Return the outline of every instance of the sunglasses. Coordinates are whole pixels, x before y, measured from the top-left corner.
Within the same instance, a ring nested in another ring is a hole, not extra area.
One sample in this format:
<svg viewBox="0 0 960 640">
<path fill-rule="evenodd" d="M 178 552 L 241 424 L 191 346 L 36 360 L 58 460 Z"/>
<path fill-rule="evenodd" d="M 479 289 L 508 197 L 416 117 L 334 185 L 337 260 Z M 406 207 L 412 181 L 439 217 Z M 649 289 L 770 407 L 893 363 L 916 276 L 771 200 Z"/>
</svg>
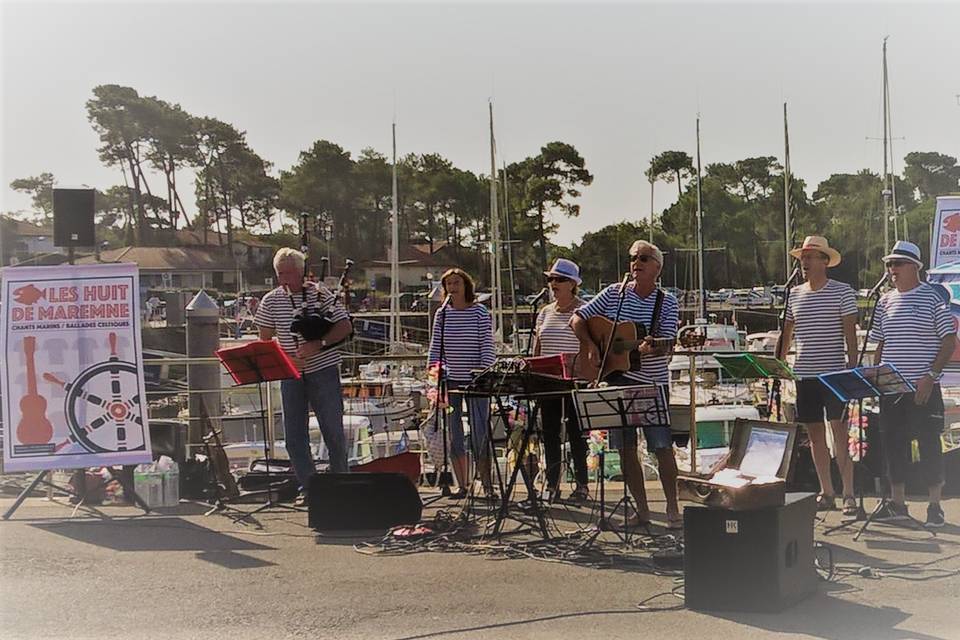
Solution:
<svg viewBox="0 0 960 640">
<path fill-rule="evenodd" d="M 895 260 L 889 260 L 884 263 L 887 268 L 905 266 L 903 265 L 911 264 L 911 261 L 907 260 L 893 259 Z"/>
<path fill-rule="evenodd" d="M 628 262 L 639 261 L 644 263 L 655 260 L 654 256 L 643 254 L 641 255 L 633 255 L 629 256 Z"/>
<path fill-rule="evenodd" d="M 568 282 L 572 280 L 566 277 L 558 276 L 550 276 L 546 278 L 547 283 L 554 282 L 560 283 L 563 282 Z"/>
</svg>

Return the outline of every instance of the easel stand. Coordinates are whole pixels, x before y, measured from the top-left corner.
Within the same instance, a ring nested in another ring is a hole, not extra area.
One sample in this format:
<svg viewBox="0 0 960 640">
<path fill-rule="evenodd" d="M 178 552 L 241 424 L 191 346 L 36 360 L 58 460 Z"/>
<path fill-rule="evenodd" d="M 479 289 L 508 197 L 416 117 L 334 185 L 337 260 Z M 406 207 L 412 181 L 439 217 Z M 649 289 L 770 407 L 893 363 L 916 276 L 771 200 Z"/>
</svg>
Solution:
<svg viewBox="0 0 960 640">
<path fill-rule="evenodd" d="M 231 375 L 237 386 L 256 384 L 260 403 L 266 480 L 267 488 L 265 492 L 268 499 L 256 509 L 231 518 L 235 523 L 250 518 L 257 514 L 273 508 L 297 512 L 302 509 L 275 501 L 271 478 L 270 449 L 264 390 L 264 383 L 276 380 L 297 379 L 301 377 L 292 362 L 275 341 L 254 341 L 247 345 L 218 350 L 214 353 Z"/>
<path fill-rule="evenodd" d="M 78 487 L 74 489 L 57 485 L 47 480 L 48 470 L 42 470 L 18 496 L 14 502 L 2 516 L 2 520 L 9 520 L 22 504 L 32 491 L 36 489 L 41 484 L 64 492 L 77 498 L 79 501 L 77 506 L 85 506 L 84 501 L 86 496 L 85 487 Z M 129 497 L 130 501 L 146 513 L 150 513 L 151 509 L 136 492 L 130 479 L 125 473 L 117 473 L 114 467 L 105 467 L 112 479 L 117 481 L 123 489 L 125 497 Z M 85 469 L 81 468 L 74 474 L 74 478 L 81 477 L 84 483 L 86 479 Z"/>
<path fill-rule="evenodd" d="M 641 428 L 645 426 L 670 426 L 668 407 L 658 385 L 638 385 L 623 387 L 608 387 L 574 391 L 581 426 L 584 432 L 595 430 L 621 430 Z M 581 549 L 591 546 L 602 531 L 611 531 L 623 542 L 629 544 L 631 533 L 625 522 L 631 508 L 636 509 L 626 485 L 622 497 L 613 507 L 608 516 L 612 516 L 622 510 L 625 520 L 622 531 L 618 531 L 611 523 L 606 512 L 605 489 L 605 457 L 602 449 L 599 456 L 599 514 L 597 524 L 582 545 Z"/>
<path fill-rule="evenodd" d="M 857 400 L 859 408 L 858 418 L 860 422 L 858 430 L 859 449 L 862 453 L 863 439 L 862 410 L 864 398 L 873 397 L 893 396 L 915 391 L 913 385 L 904 379 L 894 366 L 889 364 L 872 367 L 863 367 L 824 374 L 818 376 L 821 382 L 842 401 L 848 403 L 852 400 Z M 855 517 L 826 530 L 825 534 L 848 527 L 859 521 L 864 522 L 852 540 L 857 541 L 880 511 L 888 505 L 890 501 L 885 491 L 881 491 L 880 500 L 874 510 L 867 516 L 864 507 L 864 493 L 861 487 L 859 494 L 858 513 Z M 917 520 L 909 519 L 918 526 Z M 863 351 L 859 356 L 862 362 Z"/>
</svg>

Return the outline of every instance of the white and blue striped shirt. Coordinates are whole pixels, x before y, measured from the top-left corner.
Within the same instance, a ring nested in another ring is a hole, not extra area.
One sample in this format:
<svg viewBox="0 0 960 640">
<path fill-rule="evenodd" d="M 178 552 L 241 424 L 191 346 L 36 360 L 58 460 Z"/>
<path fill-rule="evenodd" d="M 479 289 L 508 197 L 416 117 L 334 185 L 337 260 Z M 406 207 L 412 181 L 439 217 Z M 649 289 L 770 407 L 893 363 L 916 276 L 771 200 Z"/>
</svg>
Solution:
<svg viewBox="0 0 960 640">
<path fill-rule="evenodd" d="M 846 368 L 847 362 L 843 329 L 843 317 L 858 314 L 855 291 L 848 285 L 829 278 L 820 289 L 812 290 L 807 282 L 790 290 L 785 319 L 794 322 L 794 332 L 796 351 L 793 370 L 800 377 L 809 377 Z"/>
<path fill-rule="evenodd" d="M 317 313 L 330 312 L 330 320 L 335 323 L 349 318 L 347 311 L 331 291 L 322 285 L 308 282 L 302 291 L 292 295 L 282 287 L 278 287 L 265 294 L 258 307 L 254 321 L 257 326 L 272 329 L 282 349 L 289 355 L 295 355 L 297 349 L 303 342 L 302 338 L 290 332 L 290 328 L 294 315 L 304 309 Z M 303 373 L 313 373 L 330 366 L 339 366 L 342 359 L 338 349 L 326 349 L 307 358 Z"/>
<path fill-rule="evenodd" d="M 956 331 L 948 304 L 930 284 L 922 282 L 916 287 L 903 293 L 895 289 L 885 294 L 877 303 L 872 331 L 869 336 L 872 341 L 883 341 L 881 364 L 893 364 L 908 381 L 914 382 L 930 371 L 944 337 Z"/>
<path fill-rule="evenodd" d="M 619 320 L 623 322 L 643 323 L 648 329 L 652 326 L 653 312 L 657 295 L 656 289 L 645 298 L 640 298 L 632 284 L 627 288 L 620 313 Z M 670 354 L 648 355 L 643 357 L 640 370 L 625 372 L 626 377 L 647 384 L 665 384 L 669 383 L 668 364 Z M 575 313 L 582 318 L 587 319 L 598 316 L 602 316 L 612 320 L 616 317 L 619 295 L 620 283 L 610 285 L 584 306 L 579 308 Z M 678 330 L 679 307 L 677 299 L 665 291 L 654 338 L 675 338 Z"/>
<path fill-rule="evenodd" d="M 581 305 L 582 301 L 577 297 L 573 309 L 565 312 L 558 312 L 556 302 L 545 306 L 538 314 L 536 321 L 536 332 L 539 342 L 539 354 L 543 356 L 555 355 L 563 353 L 579 353 L 579 340 L 569 324 L 575 309 Z"/>
<path fill-rule="evenodd" d="M 475 303 L 465 309 L 455 309 L 450 304 L 438 310 L 435 316 L 428 356 L 428 366 L 437 363 L 440 359 L 440 349 L 441 327 L 443 327 L 443 356 L 447 379 L 456 382 L 469 382 L 472 378 L 471 371 L 488 367 L 496 360 L 492 330 L 492 318 L 488 310 L 481 303 Z"/>
</svg>

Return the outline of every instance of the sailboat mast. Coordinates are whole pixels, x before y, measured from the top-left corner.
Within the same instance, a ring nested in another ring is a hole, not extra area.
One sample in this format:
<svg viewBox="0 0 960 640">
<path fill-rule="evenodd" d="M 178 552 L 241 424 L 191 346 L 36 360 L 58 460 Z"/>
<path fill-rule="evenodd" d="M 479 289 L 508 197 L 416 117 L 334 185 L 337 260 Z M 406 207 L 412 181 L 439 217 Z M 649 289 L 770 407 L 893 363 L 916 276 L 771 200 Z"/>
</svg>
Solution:
<svg viewBox="0 0 960 640">
<path fill-rule="evenodd" d="M 499 251 L 500 247 L 497 193 L 497 174 L 495 162 L 495 143 L 492 106 L 492 100 L 488 103 L 489 113 L 490 147 L 491 172 L 490 177 L 490 223 L 491 227 L 490 268 L 491 303 L 493 314 L 493 334 L 502 341 L 502 308 L 499 302 L 500 291 L 498 286 L 500 278 L 500 268 Z"/>
<path fill-rule="evenodd" d="M 893 164 L 893 142 L 890 111 L 889 82 L 887 60 L 886 37 L 883 44 L 883 94 L 884 116 L 884 174 L 885 188 L 889 189 L 890 195 L 890 211 L 894 224 L 894 239 L 899 241 L 898 211 L 895 186 L 895 170 Z M 907 240 L 906 223 L 904 219 L 904 234 L 903 239 Z M 886 169 L 889 158 L 889 175 Z"/>
<path fill-rule="evenodd" d="M 883 200 L 884 232 L 884 251 L 888 250 L 890 246 L 889 224 L 890 214 L 889 206 L 890 202 L 888 187 L 888 154 L 889 138 L 888 131 L 887 100 L 887 74 L 886 55 L 887 37 L 883 38 L 883 62 L 882 66 L 883 106 L 883 179 L 884 185 L 882 195 Z"/>
<path fill-rule="evenodd" d="M 503 193 L 503 210 L 505 226 L 509 280 L 511 290 L 512 318 L 513 347 L 516 352 L 520 352 L 519 324 L 517 308 L 515 276 L 513 257 L 512 228 L 509 211 L 508 186 L 508 177 L 506 164 L 504 162 L 502 175 Z"/>
<path fill-rule="evenodd" d="M 789 142 L 787 112 L 787 104 L 785 101 L 783 105 L 784 129 L 785 161 L 784 164 L 784 218 L 785 270 L 785 280 L 790 277 L 791 267 L 791 258 L 790 253 L 793 242 L 793 221 L 791 216 L 790 201 L 790 183 L 791 179 Z"/>
<path fill-rule="evenodd" d="M 397 349 L 401 340 L 401 335 L 399 311 L 399 260 L 398 256 L 399 240 L 398 207 L 397 165 L 396 142 L 396 126 L 395 121 L 392 125 L 392 179 L 391 244 L 390 254 L 391 268 L 390 317 L 390 349 Z"/>
<path fill-rule="evenodd" d="M 699 317 L 703 318 L 707 318 L 706 307 L 706 295 L 704 277 L 704 255 L 703 232 L 702 194 L 701 187 L 701 164 L 700 141 L 700 119 L 698 114 L 696 121 L 696 140 L 697 172 L 697 251 L 698 273 L 699 299 Z"/>
</svg>

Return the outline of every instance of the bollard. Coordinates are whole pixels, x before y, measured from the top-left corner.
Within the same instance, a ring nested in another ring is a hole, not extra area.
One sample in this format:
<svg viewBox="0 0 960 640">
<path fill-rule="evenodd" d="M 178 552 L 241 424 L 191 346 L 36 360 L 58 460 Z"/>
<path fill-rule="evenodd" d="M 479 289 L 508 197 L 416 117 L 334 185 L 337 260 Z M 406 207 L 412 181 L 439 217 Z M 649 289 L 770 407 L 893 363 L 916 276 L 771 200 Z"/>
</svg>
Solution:
<svg viewBox="0 0 960 640">
<path fill-rule="evenodd" d="M 201 445 L 204 427 L 201 421 L 201 403 L 205 407 L 207 417 L 221 416 L 221 374 L 219 362 L 209 364 L 191 364 L 187 365 L 189 420 L 188 438 L 190 445 Z M 185 308 L 187 354 L 187 358 L 215 358 L 214 352 L 219 348 L 219 309 L 216 302 L 201 289 Z"/>
</svg>

